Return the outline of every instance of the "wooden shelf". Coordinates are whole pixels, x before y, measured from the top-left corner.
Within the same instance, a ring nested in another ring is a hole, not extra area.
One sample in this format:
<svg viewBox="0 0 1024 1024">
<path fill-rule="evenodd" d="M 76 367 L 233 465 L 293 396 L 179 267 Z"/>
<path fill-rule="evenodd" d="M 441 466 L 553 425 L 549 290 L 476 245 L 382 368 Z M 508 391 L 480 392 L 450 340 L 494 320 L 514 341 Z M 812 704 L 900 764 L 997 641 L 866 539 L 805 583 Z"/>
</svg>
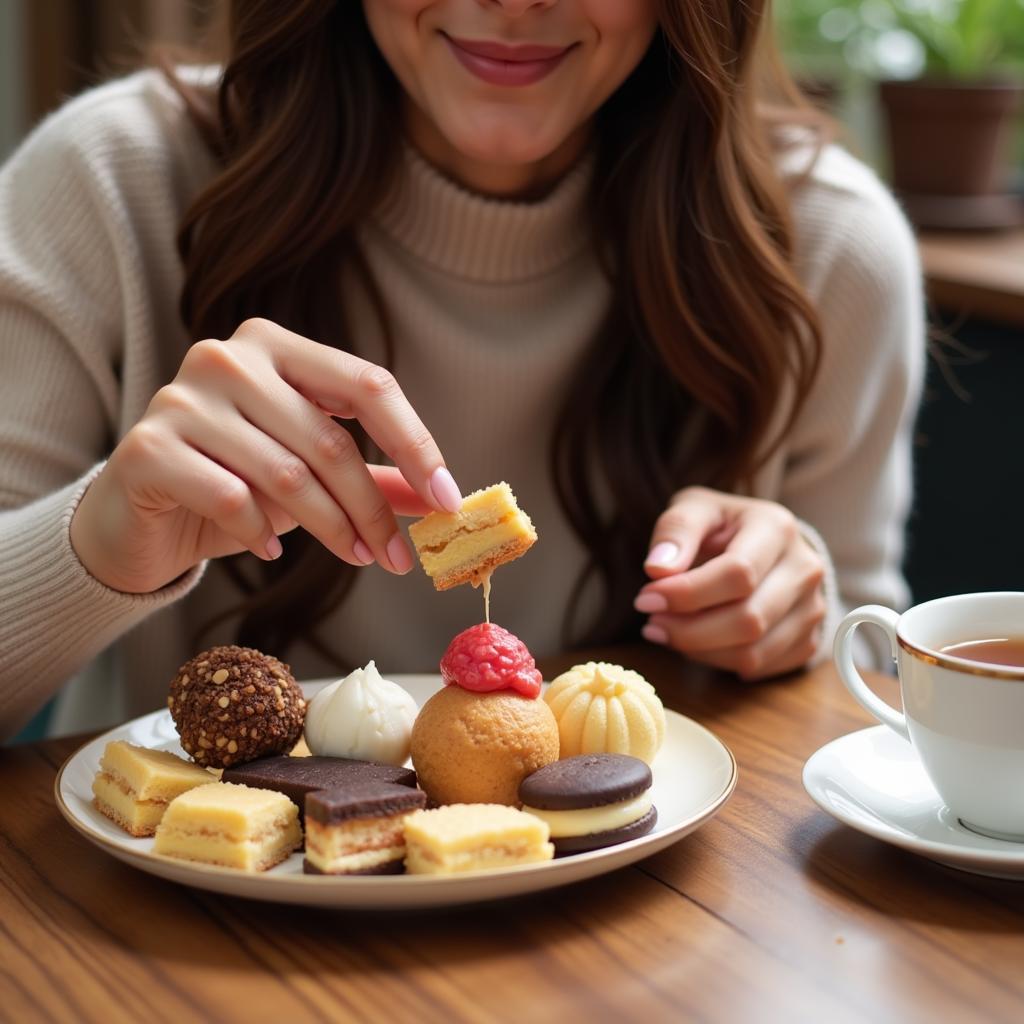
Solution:
<svg viewBox="0 0 1024 1024">
<path fill-rule="evenodd" d="M 931 303 L 946 313 L 971 315 L 1024 328 L 1024 228 L 998 232 L 920 232 L 919 241 L 928 294 Z"/>
</svg>

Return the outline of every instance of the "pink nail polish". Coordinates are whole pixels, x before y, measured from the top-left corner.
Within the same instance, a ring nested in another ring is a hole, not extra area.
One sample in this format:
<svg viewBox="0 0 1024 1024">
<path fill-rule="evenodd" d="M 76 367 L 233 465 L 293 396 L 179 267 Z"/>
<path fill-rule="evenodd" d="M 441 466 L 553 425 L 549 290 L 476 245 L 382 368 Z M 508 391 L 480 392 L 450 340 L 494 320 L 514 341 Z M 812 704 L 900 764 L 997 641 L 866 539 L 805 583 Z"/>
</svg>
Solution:
<svg viewBox="0 0 1024 1024">
<path fill-rule="evenodd" d="M 272 535 L 270 539 L 267 541 L 265 550 L 268 556 L 271 560 L 277 560 L 283 553 L 283 547 L 281 541 L 276 535 Z"/>
<path fill-rule="evenodd" d="M 406 574 L 413 566 L 412 556 L 401 534 L 396 533 L 389 541 L 386 547 L 386 551 L 390 562 L 395 571 L 400 574 Z"/>
<path fill-rule="evenodd" d="M 640 593 L 634 601 L 634 607 L 637 611 L 650 614 L 655 613 L 664 612 L 668 610 L 668 601 L 662 594 L 655 592 Z"/>
<path fill-rule="evenodd" d="M 662 541 L 655 545 L 649 553 L 645 561 L 645 565 L 667 568 L 673 567 L 680 553 L 678 545 L 672 542 Z"/>
<path fill-rule="evenodd" d="M 647 624 L 641 629 L 642 636 L 650 642 L 663 645 L 668 643 L 668 635 L 665 629 L 655 624 Z"/>
<path fill-rule="evenodd" d="M 437 503 L 445 510 L 451 512 L 459 511 L 462 501 L 462 495 L 450 472 L 444 467 L 438 467 L 430 478 L 430 489 Z"/>
<path fill-rule="evenodd" d="M 361 539 L 357 539 L 353 546 L 353 555 L 364 565 L 368 565 L 375 561 L 374 555 L 369 547 Z"/>
</svg>

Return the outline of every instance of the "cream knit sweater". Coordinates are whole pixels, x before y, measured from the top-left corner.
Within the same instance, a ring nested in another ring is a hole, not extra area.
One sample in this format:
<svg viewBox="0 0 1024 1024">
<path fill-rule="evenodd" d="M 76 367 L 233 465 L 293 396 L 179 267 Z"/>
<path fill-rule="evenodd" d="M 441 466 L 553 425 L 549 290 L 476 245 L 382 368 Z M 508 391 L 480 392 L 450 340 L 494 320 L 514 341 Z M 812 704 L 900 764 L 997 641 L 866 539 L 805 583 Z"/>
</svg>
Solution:
<svg viewBox="0 0 1024 1024">
<path fill-rule="evenodd" d="M 236 597 L 218 565 L 200 566 L 160 593 L 134 597 L 107 589 L 84 572 L 69 543 L 69 521 L 92 473 L 143 412 L 152 394 L 173 376 L 190 342 L 175 310 L 183 278 L 173 242 L 182 211 L 215 169 L 179 101 L 155 72 L 144 72 L 103 86 L 73 101 L 41 125 L 0 172 L 0 736 L 9 735 L 62 687 L 54 731 L 98 727 L 159 707 L 174 669 L 191 655 L 192 630 Z M 496 577 L 492 615 L 542 655 L 558 649 L 562 611 L 585 554 L 564 521 L 547 480 L 546 446 L 563 389 L 605 312 L 608 292 L 587 241 L 581 209 L 588 179 L 585 165 L 571 172 L 546 200 L 530 204 L 489 200 L 466 193 L 409 154 L 398 193 L 365 226 L 364 245 L 393 317 L 399 382 L 437 440 L 463 492 L 507 478 L 538 527 L 540 544 Z M 783 503 L 799 516 L 829 562 L 830 617 L 822 654 L 843 609 L 868 600 L 899 606 L 908 598 L 899 570 L 911 479 L 909 433 L 920 385 L 924 352 L 920 274 L 912 236 L 888 193 L 869 170 L 835 146 L 793 190 L 800 277 L 822 313 L 825 359 L 815 388 L 791 435 L 760 474 L 754 493 Z M 358 665 L 374 657 L 383 672 L 432 671 L 451 636 L 481 618 L 480 594 L 466 587 L 437 595 L 419 570 L 399 579 L 371 565 L 329 627 L 329 640 Z M 300 678 L 329 674 L 333 669 L 301 646 L 289 658 Z M 367 325 L 360 354 L 379 359 L 381 348 L 365 309 L 356 309 L 355 321 Z"/>
</svg>

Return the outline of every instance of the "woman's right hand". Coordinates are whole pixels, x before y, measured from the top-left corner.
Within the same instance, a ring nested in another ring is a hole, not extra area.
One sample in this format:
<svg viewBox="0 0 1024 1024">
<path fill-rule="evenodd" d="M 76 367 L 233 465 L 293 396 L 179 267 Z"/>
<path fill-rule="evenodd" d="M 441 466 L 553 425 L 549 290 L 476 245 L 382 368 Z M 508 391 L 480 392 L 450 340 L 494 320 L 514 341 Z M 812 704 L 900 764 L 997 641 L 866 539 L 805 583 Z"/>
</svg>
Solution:
<svg viewBox="0 0 1024 1024">
<path fill-rule="evenodd" d="M 266 561 L 281 555 L 279 534 L 301 525 L 343 561 L 360 566 L 376 561 L 390 572 L 405 573 L 413 566 L 412 554 L 398 529 L 395 514 L 422 515 L 436 508 L 456 512 L 462 500 L 438 448 L 389 371 L 352 355 L 314 342 L 262 319 L 244 322 L 228 341 L 202 340 L 189 349 L 174 380 L 156 393 L 143 417 L 125 435 L 83 497 L 71 522 L 71 542 L 80 560 L 92 576 L 116 591 L 148 593 L 168 584 L 203 559 L 248 550 Z M 356 419 L 398 468 L 367 466 L 353 437 L 331 417 Z"/>
</svg>

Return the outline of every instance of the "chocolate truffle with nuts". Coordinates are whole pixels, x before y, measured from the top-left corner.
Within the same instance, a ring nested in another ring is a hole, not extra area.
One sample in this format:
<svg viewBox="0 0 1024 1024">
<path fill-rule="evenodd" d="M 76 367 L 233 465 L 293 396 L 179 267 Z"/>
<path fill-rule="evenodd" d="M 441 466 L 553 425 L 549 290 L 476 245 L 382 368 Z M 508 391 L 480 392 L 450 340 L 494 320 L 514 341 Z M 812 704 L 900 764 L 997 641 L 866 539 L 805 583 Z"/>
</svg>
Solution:
<svg viewBox="0 0 1024 1024">
<path fill-rule="evenodd" d="M 196 656 L 180 668 L 171 684 L 168 707 L 180 735 L 182 747 L 200 765 L 222 769 L 272 754 L 288 753 L 302 734 L 306 703 L 287 665 L 254 649 L 231 645 L 215 647 Z"/>
</svg>

